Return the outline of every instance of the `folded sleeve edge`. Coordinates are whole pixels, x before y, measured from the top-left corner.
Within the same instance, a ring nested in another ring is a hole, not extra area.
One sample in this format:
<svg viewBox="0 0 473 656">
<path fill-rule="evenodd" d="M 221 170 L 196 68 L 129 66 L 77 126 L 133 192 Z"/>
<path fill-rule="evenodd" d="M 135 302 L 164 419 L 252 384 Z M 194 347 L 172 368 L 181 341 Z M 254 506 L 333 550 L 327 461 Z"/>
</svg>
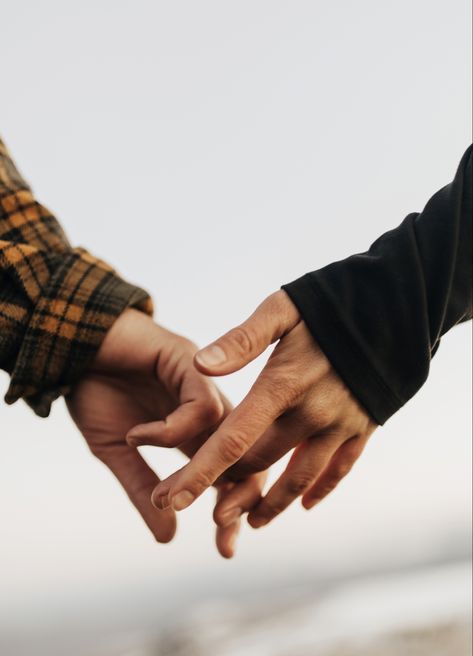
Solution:
<svg viewBox="0 0 473 656">
<path fill-rule="evenodd" d="M 311 333 L 339 375 L 360 403 L 380 426 L 404 405 L 405 401 L 399 398 L 386 384 L 367 357 L 324 292 L 309 273 L 282 287 L 297 308 Z"/>
</svg>

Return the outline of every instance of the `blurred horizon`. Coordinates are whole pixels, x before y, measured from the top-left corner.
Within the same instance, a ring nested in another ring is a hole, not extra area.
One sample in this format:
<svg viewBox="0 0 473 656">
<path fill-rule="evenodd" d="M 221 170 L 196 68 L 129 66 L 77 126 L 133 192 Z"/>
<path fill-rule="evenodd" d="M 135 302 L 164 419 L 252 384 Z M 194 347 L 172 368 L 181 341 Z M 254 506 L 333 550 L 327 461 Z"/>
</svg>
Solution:
<svg viewBox="0 0 473 656">
<path fill-rule="evenodd" d="M 279 656 L 319 654 L 323 656 L 359 656 L 371 648 L 374 654 L 399 654 L 393 649 L 397 644 L 403 655 L 412 640 L 416 655 L 445 656 L 445 645 L 457 645 L 456 655 L 467 654 L 471 641 L 471 559 L 467 558 L 448 562 L 422 563 L 389 570 L 353 572 L 311 580 L 296 576 L 260 586 L 258 580 L 239 582 L 230 587 L 207 580 L 202 591 L 203 580 L 197 580 L 193 595 L 182 604 L 179 587 L 159 598 L 151 586 L 121 591 L 120 598 L 109 595 L 87 603 L 76 601 L 75 612 L 70 608 L 50 608 L 47 615 L 35 614 L 35 620 L 25 632 L 24 619 L 15 626 L 4 626 L 0 638 L 1 653 L 26 656 L 34 652 L 36 656 L 58 656 L 66 652 L 72 656 Z"/>
</svg>

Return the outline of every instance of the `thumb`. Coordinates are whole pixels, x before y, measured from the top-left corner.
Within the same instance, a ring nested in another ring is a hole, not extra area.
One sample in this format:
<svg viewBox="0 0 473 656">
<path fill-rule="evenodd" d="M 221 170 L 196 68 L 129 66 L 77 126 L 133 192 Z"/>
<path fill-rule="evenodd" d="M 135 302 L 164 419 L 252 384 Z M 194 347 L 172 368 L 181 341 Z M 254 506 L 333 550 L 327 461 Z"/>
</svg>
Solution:
<svg viewBox="0 0 473 656">
<path fill-rule="evenodd" d="M 299 313 L 285 292 L 281 290 L 269 296 L 246 321 L 231 330 L 214 342 L 200 351 L 195 355 L 194 362 L 197 369 L 203 373 L 215 376 L 228 374 L 237 371 L 260 355 L 268 346 L 282 337 L 297 324 L 300 319 Z"/>
</svg>

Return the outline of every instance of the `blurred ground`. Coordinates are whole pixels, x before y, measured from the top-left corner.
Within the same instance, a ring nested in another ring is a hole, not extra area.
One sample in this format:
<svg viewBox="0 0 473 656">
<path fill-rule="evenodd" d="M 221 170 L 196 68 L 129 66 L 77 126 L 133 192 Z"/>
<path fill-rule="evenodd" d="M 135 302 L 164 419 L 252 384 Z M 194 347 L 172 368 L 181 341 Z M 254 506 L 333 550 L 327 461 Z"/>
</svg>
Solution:
<svg viewBox="0 0 473 656">
<path fill-rule="evenodd" d="M 287 656 L 470 656 L 472 652 L 472 635 L 470 623 L 466 620 L 443 625 L 433 626 L 391 634 L 363 641 L 355 645 L 345 643 L 326 650 L 316 651 L 312 648 L 294 653 L 288 652 Z M 164 656 L 168 654 L 183 656 L 201 656 L 201 652 L 195 651 L 165 651 L 158 649 L 154 651 L 149 651 L 149 656 Z M 145 656 L 145 652 L 130 652 L 130 656 Z"/>
<path fill-rule="evenodd" d="M 471 625 L 466 620 L 462 622 L 436 626 L 392 634 L 355 646 L 343 645 L 325 652 L 322 656 L 470 656 L 472 647 Z M 314 656 L 313 652 L 298 652 L 297 656 Z"/>
<path fill-rule="evenodd" d="M 295 580 L 289 576 L 285 583 L 262 584 L 255 579 L 252 587 L 244 586 L 227 594 L 212 588 L 214 581 L 196 583 L 194 601 L 185 604 L 179 595 L 173 597 L 167 586 L 140 590 L 135 595 L 125 590 L 112 601 L 83 607 L 68 617 L 57 610 L 48 625 L 43 620 L 34 627 L 31 618 L 24 617 L 23 626 L 0 632 L 0 656 L 143 656 L 470 656 L 472 647 L 471 624 L 471 562 L 464 560 L 408 568 L 396 571 L 380 571 L 355 575 L 341 574 L 339 578 Z"/>
<path fill-rule="evenodd" d="M 470 563 L 464 562 L 439 565 L 433 567 L 373 575 L 319 585 L 311 585 L 253 594 L 251 598 L 211 600 L 195 606 L 185 619 L 162 629 L 154 639 L 142 639 L 124 649 L 118 645 L 94 652 L 98 656 L 470 656 L 472 646 L 471 621 Z"/>
</svg>

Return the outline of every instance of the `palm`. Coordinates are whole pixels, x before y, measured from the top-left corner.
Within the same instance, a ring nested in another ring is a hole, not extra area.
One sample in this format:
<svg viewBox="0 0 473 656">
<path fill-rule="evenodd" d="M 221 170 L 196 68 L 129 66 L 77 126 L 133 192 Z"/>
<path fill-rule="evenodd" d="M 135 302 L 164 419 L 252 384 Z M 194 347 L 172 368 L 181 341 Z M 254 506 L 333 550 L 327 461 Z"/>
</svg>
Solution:
<svg viewBox="0 0 473 656">
<path fill-rule="evenodd" d="M 70 413 L 93 453 L 110 469 L 120 482 L 155 536 L 160 541 L 168 541 L 174 536 L 176 525 L 174 512 L 161 513 L 152 506 L 150 498 L 152 490 L 160 480 L 135 449 L 126 443 L 126 434 L 136 424 L 163 418 L 176 407 L 176 402 L 164 388 L 160 382 L 147 377 L 124 377 L 117 374 L 108 375 L 91 373 L 85 376 L 76 387 L 67 400 Z"/>
<path fill-rule="evenodd" d="M 156 474 L 142 458 L 136 447 L 142 444 L 177 446 L 188 456 L 192 456 L 207 438 L 212 429 L 229 413 L 230 406 L 209 379 L 197 372 L 193 365 L 195 345 L 155 324 L 150 318 L 134 310 L 127 310 L 121 315 L 107 335 L 91 369 L 73 389 L 67 400 L 70 413 L 93 453 L 113 472 L 158 541 L 165 542 L 171 540 L 177 527 L 174 510 L 159 511 L 151 504 L 151 493 L 160 481 Z M 232 485 L 238 504 L 251 507 L 259 497 L 264 478 L 255 476 L 237 486 Z M 222 555 L 229 557 L 233 554 L 233 545 L 240 523 L 235 522 L 229 526 L 217 530 L 217 547 Z M 225 490 L 221 487 L 220 498 L 224 498 Z"/>
<path fill-rule="evenodd" d="M 192 453 L 204 438 L 197 435 L 211 426 L 202 415 L 201 408 L 213 409 L 213 421 L 222 414 L 221 403 L 212 385 L 192 368 L 192 358 L 196 348 L 189 341 L 175 335 L 158 326 L 149 317 L 129 309 L 116 322 L 108 334 L 91 369 L 74 388 L 67 399 L 69 411 L 92 451 L 116 476 L 155 536 L 160 541 L 169 541 L 175 533 L 175 516 L 172 511 L 162 512 L 152 506 L 151 492 L 159 482 L 159 478 L 143 459 L 136 448 L 139 442 L 127 440 L 128 431 L 138 425 L 152 426 L 164 435 L 172 429 L 173 437 L 178 439 L 187 453 Z"/>
<path fill-rule="evenodd" d="M 68 399 L 69 410 L 92 451 L 98 455 L 98 451 L 115 447 L 121 443 L 127 447 L 125 438 L 130 429 L 139 424 L 165 419 L 178 405 L 179 401 L 172 397 L 159 380 L 150 376 L 127 376 L 126 378 L 119 374 L 89 374 L 82 379 Z"/>
</svg>

